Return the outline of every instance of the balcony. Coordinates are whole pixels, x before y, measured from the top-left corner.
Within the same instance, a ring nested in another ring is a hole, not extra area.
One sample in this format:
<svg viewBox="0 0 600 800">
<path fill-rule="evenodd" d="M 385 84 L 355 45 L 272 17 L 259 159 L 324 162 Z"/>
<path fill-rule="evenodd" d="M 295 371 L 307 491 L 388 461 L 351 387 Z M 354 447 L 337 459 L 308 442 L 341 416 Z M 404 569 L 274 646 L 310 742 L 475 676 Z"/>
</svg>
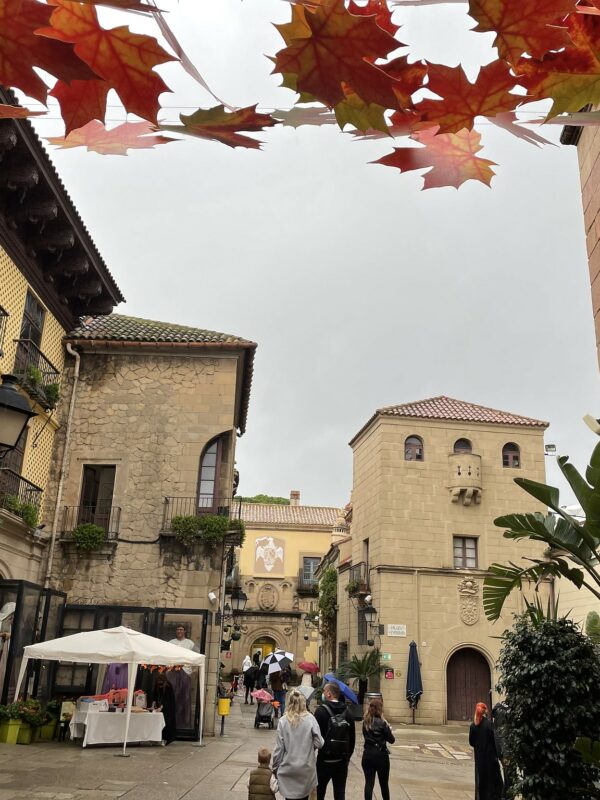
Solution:
<svg viewBox="0 0 600 800">
<path fill-rule="evenodd" d="M 0 507 L 21 518 L 30 528 L 35 528 L 39 520 L 39 510 L 43 489 L 30 482 L 9 468 L 0 468 Z"/>
<path fill-rule="evenodd" d="M 351 567 L 349 584 L 348 582 L 346 589 L 349 595 L 356 596 L 367 595 L 369 592 L 369 584 L 368 565 L 364 562 L 359 562 Z"/>
<path fill-rule="evenodd" d="M 299 595 L 308 595 L 317 596 L 319 591 L 318 580 L 314 575 L 306 575 L 302 569 L 300 569 L 298 575 L 297 591 Z"/>
<path fill-rule="evenodd" d="M 109 503 L 99 503 L 95 505 L 64 506 L 60 531 L 63 539 L 68 540 L 72 538 L 74 530 L 80 525 L 91 524 L 101 527 L 105 532 L 106 541 L 114 540 L 118 537 L 121 513 L 121 508 L 113 506 Z"/>
<path fill-rule="evenodd" d="M 482 491 L 481 464 L 481 456 L 471 453 L 458 453 L 449 455 L 448 459 L 449 467 L 449 486 L 452 503 L 458 503 L 462 500 L 462 505 L 480 504 Z"/>
<path fill-rule="evenodd" d="M 209 514 L 227 517 L 232 520 L 241 520 L 241 499 L 229 496 L 221 497 L 215 497 L 211 495 L 201 495 L 192 497 L 164 497 L 163 519 L 161 533 L 169 533 L 173 532 L 172 521 L 175 517 L 199 517 Z"/>
<path fill-rule="evenodd" d="M 17 345 L 13 372 L 17 378 L 21 387 L 37 402 L 46 410 L 51 410 L 55 408 L 59 399 L 60 387 L 60 373 L 44 355 L 37 345 L 30 339 L 15 339 Z"/>
</svg>

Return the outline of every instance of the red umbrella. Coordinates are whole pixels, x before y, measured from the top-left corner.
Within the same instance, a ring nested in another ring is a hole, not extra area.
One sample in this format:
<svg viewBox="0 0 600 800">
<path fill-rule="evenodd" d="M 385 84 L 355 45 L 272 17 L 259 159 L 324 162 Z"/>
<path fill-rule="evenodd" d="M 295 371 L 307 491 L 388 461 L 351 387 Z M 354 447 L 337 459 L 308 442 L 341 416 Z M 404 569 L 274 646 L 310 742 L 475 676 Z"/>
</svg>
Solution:
<svg viewBox="0 0 600 800">
<path fill-rule="evenodd" d="M 312 674 L 317 674 L 319 671 L 319 667 L 316 663 L 312 662 L 301 662 L 297 665 L 299 669 Z"/>
</svg>

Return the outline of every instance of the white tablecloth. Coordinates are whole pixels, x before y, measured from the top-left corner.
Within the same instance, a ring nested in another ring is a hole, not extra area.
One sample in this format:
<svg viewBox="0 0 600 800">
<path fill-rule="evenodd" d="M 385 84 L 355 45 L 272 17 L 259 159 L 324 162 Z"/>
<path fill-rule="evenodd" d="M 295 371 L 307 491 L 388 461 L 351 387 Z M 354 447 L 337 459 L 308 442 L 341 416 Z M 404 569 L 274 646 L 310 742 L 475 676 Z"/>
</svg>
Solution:
<svg viewBox="0 0 600 800">
<path fill-rule="evenodd" d="M 126 717 L 125 712 L 99 712 L 92 710 L 88 711 L 76 711 L 70 723 L 71 738 L 83 738 L 83 746 L 99 744 L 122 744 L 124 740 Z M 165 724 L 163 714 L 158 712 L 148 713 L 133 712 L 131 716 L 127 742 L 131 743 L 140 742 L 160 742 L 162 738 L 162 730 Z"/>
</svg>

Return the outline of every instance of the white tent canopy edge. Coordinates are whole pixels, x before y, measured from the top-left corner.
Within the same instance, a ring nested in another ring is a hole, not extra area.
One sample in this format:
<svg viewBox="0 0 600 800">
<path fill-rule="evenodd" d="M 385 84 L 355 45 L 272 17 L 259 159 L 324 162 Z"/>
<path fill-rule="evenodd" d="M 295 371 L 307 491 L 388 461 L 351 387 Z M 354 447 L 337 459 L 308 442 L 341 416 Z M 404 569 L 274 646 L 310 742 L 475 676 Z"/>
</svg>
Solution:
<svg viewBox="0 0 600 800">
<path fill-rule="evenodd" d="M 128 685 L 133 687 L 135 672 L 140 664 L 149 664 L 161 666 L 197 666 L 199 670 L 199 687 L 201 702 L 200 728 L 199 735 L 202 744 L 205 695 L 205 656 L 122 626 L 96 631 L 87 631 L 25 647 L 16 687 L 15 700 L 19 697 L 20 689 L 25 676 L 29 659 L 36 659 L 82 663 L 126 663 L 128 667 Z M 123 747 L 125 755 L 133 695 L 133 691 L 128 691 L 127 696 L 127 706 L 125 718 L 125 733 Z"/>
</svg>

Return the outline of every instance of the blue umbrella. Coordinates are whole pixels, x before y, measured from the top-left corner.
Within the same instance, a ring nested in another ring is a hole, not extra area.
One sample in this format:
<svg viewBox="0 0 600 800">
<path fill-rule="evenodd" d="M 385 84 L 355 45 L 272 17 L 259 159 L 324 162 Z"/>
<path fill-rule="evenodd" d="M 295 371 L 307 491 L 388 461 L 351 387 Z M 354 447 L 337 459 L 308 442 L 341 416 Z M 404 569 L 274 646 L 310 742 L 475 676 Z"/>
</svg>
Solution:
<svg viewBox="0 0 600 800">
<path fill-rule="evenodd" d="M 417 649 L 417 645 L 415 641 L 411 641 L 410 646 L 409 653 L 407 677 L 406 697 L 413 712 L 413 725 L 415 721 L 415 712 L 420 698 L 423 693 L 423 686 Z"/>
<path fill-rule="evenodd" d="M 334 683 L 338 685 L 343 695 L 354 704 L 358 704 L 358 698 L 356 694 L 351 690 L 349 686 L 340 680 L 335 677 L 332 673 L 327 673 L 324 677 L 324 683 Z"/>
</svg>

